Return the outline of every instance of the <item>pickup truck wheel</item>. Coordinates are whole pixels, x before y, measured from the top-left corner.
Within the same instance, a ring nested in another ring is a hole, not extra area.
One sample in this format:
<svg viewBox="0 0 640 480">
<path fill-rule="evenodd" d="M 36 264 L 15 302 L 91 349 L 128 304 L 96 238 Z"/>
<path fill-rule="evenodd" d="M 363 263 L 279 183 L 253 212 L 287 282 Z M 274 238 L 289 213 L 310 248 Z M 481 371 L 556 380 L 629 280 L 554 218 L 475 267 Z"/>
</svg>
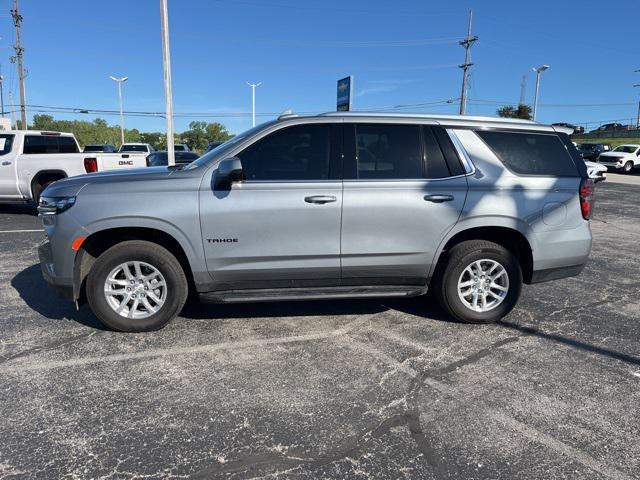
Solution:
<svg viewBox="0 0 640 480">
<path fill-rule="evenodd" d="M 629 162 L 626 162 L 623 168 L 625 174 L 626 173 L 631 173 L 634 167 L 634 165 L 632 161 L 627 161 Z"/>
<path fill-rule="evenodd" d="M 99 256 L 88 275 L 86 291 L 88 303 L 96 316 L 107 326 L 117 331 L 136 332 L 159 330 L 179 314 L 187 298 L 188 288 L 186 277 L 180 264 L 170 252 L 161 246 L 148 241 L 125 241 L 112 247 Z"/>
<path fill-rule="evenodd" d="M 42 191 L 44 191 L 47 187 L 48 186 L 56 180 L 50 180 L 52 181 L 47 181 L 42 184 L 37 183 L 33 185 L 32 192 L 33 201 L 35 202 L 36 206 L 39 205 L 40 198 Z"/>
<path fill-rule="evenodd" d="M 522 285 L 522 272 L 517 258 L 507 249 L 496 243 L 480 240 L 464 241 L 452 248 L 440 277 L 435 279 L 436 295 L 442 307 L 456 319 L 466 323 L 490 323 L 498 321 L 512 310 L 519 298 Z"/>
</svg>

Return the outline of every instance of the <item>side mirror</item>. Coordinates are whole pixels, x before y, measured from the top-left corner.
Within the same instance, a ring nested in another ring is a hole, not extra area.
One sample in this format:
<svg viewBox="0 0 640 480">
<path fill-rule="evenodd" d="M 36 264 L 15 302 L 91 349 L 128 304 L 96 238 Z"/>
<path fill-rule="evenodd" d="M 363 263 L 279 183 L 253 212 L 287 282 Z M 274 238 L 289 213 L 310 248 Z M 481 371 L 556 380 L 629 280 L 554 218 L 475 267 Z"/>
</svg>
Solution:
<svg viewBox="0 0 640 480">
<path fill-rule="evenodd" d="M 236 157 L 231 157 L 221 161 L 215 174 L 214 190 L 230 190 L 232 183 L 242 181 L 243 179 L 243 172 L 241 160 Z"/>
</svg>

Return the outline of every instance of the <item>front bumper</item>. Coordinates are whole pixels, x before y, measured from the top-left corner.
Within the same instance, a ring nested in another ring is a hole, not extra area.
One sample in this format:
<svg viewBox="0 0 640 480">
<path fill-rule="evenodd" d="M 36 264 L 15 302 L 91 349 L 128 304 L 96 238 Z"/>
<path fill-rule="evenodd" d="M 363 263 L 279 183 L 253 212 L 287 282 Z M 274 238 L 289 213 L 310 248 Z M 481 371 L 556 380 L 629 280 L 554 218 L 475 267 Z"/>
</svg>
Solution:
<svg viewBox="0 0 640 480">
<path fill-rule="evenodd" d="M 51 242 L 46 238 L 38 247 L 38 253 L 43 277 L 47 284 L 56 291 L 57 294 L 63 298 L 70 300 L 74 300 L 74 292 L 72 280 L 71 278 L 65 278 L 56 274 L 53 258 Z"/>
</svg>

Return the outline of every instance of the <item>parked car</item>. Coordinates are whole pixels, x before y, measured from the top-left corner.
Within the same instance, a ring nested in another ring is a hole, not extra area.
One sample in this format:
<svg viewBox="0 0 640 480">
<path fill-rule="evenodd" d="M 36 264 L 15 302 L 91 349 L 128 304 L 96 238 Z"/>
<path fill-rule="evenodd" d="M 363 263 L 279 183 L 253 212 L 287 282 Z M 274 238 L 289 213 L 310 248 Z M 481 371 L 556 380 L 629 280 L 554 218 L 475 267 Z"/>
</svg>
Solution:
<svg viewBox="0 0 640 480">
<path fill-rule="evenodd" d="M 209 142 L 207 147 L 205 151 L 205 153 L 210 151 L 224 143 L 223 141 L 213 141 Z"/>
<path fill-rule="evenodd" d="M 557 123 L 553 123 L 552 126 L 564 127 L 567 128 L 571 129 L 573 134 L 579 134 L 584 133 L 584 127 L 582 126 L 578 126 L 568 123 L 563 122 L 559 122 Z"/>
<path fill-rule="evenodd" d="M 124 143 L 119 148 L 118 152 L 123 153 L 141 153 L 148 154 L 154 152 L 155 150 L 150 144 L 146 143 Z"/>
<path fill-rule="evenodd" d="M 583 158 L 586 160 L 595 161 L 601 153 L 607 152 L 612 150 L 611 144 L 606 143 L 583 143 L 578 145 L 578 150 Z"/>
<path fill-rule="evenodd" d="M 319 299 L 420 296 L 432 288 L 446 312 L 462 322 L 479 323 L 498 321 L 517 304 L 522 285 L 578 275 L 587 261 L 591 246 L 590 218 L 593 183 L 567 135 L 551 127 L 524 120 L 458 116 L 398 115 L 335 112 L 311 117 L 284 116 L 241 134 L 182 169 L 156 168 L 63 180 L 46 188 L 39 208 L 48 240 L 38 247 L 44 279 L 73 301 L 86 298 L 93 312 L 106 326 L 126 332 L 160 329 L 180 312 L 191 287 L 203 300 L 219 303 Z"/>
<path fill-rule="evenodd" d="M 610 123 L 604 124 L 597 128 L 589 132 L 590 133 L 596 133 L 606 131 L 624 130 L 628 128 L 622 124 L 618 123 L 613 122 L 615 123 Z"/>
<path fill-rule="evenodd" d="M 640 166 L 640 145 L 630 144 L 617 146 L 613 151 L 602 153 L 598 158 L 598 162 L 610 169 L 627 173 L 631 173 L 636 168 Z"/>
<path fill-rule="evenodd" d="M 168 151 L 156 151 L 147 156 L 147 166 L 164 166 L 168 165 Z M 191 152 L 179 151 L 174 151 L 176 165 L 187 165 L 195 160 L 200 157 L 195 153 Z"/>
<path fill-rule="evenodd" d="M 114 145 L 108 144 L 94 144 L 90 145 L 86 145 L 83 150 L 84 153 L 97 152 L 112 153 L 116 153 L 117 149 Z"/>
<path fill-rule="evenodd" d="M 13 202 L 38 201 L 41 192 L 48 185 L 63 178 L 94 172 L 146 166 L 144 155 L 93 152 L 89 153 L 81 153 L 78 143 L 72 134 L 68 133 L 26 130 L 0 131 L 0 202 Z"/>
<path fill-rule="evenodd" d="M 595 184 L 596 183 L 606 180 L 607 172 L 608 171 L 607 167 L 596 162 L 588 161 L 584 161 L 587 167 L 587 171 L 589 178 L 593 179 Z"/>
<path fill-rule="evenodd" d="M 176 152 L 180 151 L 185 152 L 189 152 L 190 150 L 187 144 L 176 144 L 174 145 L 174 149 Z"/>
</svg>

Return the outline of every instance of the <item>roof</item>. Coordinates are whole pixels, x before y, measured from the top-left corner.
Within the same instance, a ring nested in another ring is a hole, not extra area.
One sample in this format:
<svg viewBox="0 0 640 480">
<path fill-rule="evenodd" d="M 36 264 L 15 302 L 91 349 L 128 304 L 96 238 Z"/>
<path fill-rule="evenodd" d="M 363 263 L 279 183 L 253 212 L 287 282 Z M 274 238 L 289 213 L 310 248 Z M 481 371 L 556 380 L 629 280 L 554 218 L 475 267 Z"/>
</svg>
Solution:
<svg viewBox="0 0 640 480">
<path fill-rule="evenodd" d="M 516 129 L 530 129 L 544 131 L 558 131 L 566 133 L 573 133 L 564 127 L 554 127 L 529 120 L 522 119 L 485 116 L 449 115 L 417 113 L 377 112 L 356 111 L 344 112 L 329 112 L 311 115 L 297 115 L 289 111 L 285 111 L 278 118 L 279 121 L 298 118 L 305 119 L 323 118 L 350 119 L 365 119 L 382 120 L 387 119 L 396 121 L 404 119 L 409 120 L 414 122 L 424 120 L 453 127 L 457 126 L 464 127 L 468 126 L 475 127 L 482 127 L 488 124 L 495 126 L 501 126 Z"/>
<path fill-rule="evenodd" d="M 43 131 L 37 130 L 18 130 L 12 129 L 14 130 L 0 130 L 0 134 L 15 134 L 19 133 L 24 134 L 48 135 L 65 136 L 73 136 L 73 134 L 68 132 Z"/>
</svg>

